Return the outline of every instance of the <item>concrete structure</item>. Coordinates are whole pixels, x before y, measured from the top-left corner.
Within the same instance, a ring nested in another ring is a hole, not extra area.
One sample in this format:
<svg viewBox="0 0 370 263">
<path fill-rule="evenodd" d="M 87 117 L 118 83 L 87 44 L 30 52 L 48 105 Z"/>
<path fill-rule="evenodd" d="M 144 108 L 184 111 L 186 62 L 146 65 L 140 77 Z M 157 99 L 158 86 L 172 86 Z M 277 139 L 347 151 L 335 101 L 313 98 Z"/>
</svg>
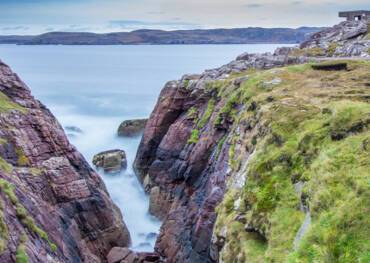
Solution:
<svg viewBox="0 0 370 263">
<path fill-rule="evenodd" d="M 347 19 L 347 21 L 365 20 L 366 20 L 370 21 L 370 11 L 363 10 L 360 10 L 356 11 L 351 11 L 339 12 L 339 17 L 343 17 Z"/>
</svg>

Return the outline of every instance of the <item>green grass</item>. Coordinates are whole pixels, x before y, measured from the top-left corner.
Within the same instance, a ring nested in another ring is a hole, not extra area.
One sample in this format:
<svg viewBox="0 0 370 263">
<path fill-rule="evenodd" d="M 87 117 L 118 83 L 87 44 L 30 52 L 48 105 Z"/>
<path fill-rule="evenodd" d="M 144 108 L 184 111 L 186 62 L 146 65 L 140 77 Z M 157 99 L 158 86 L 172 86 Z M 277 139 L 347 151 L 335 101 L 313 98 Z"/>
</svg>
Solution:
<svg viewBox="0 0 370 263">
<path fill-rule="evenodd" d="M 9 236 L 8 228 L 4 220 L 4 212 L 3 214 L 4 205 L 2 200 L 0 200 L 0 254 L 6 249 Z"/>
<path fill-rule="evenodd" d="M 26 113 L 27 111 L 25 108 L 18 104 L 11 101 L 4 93 L 0 92 L 0 113 L 6 113 L 12 110 L 16 110 L 22 113 Z"/>
<path fill-rule="evenodd" d="M 199 130 L 195 129 L 193 131 L 192 129 L 191 135 L 187 143 L 189 144 L 193 144 L 198 142 L 199 140 L 200 133 Z"/>
<path fill-rule="evenodd" d="M 216 102 L 213 98 L 209 100 L 207 107 L 202 117 L 199 121 L 197 125 L 200 130 L 207 124 L 210 118 L 213 113 L 215 106 Z"/>
<path fill-rule="evenodd" d="M 16 263 L 28 263 L 29 261 L 28 256 L 27 256 L 24 244 L 20 244 L 17 249 L 16 254 Z"/>
<path fill-rule="evenodd" d="M 328 50 L 328 55 L 331 56 L 333 56 L 338 46 L 338 44 L 334 42 L 333 42 L 329 44 L 328 48 L 327 52 Z"/>
<path fill-rule="evenodd" d="M 8 174 L 11 174 L 13 170 L 13 166 L 7 162 L 2 158 L 0 156 L 0 170 Z"/>
<path fill-rule="evenodd" d="M 242 191 L 229 190 L 222 203 L 217 209 L 216 235 L 226 226 L 226 244 L 221 253 L 221 259 L 226 262 L 369 262 L 370 236 L 370 141 L 370 105 L 361 95 L 369 79 L 370 62 L 349 62 L 350 72 L 315 72 L 310 68 L 310 64 L 286 67 L 276 75 L 284 81 L 277 87 L 266 91 L 260 88 L 260 82 L 271 77 L 271 72 L 262 73 L 256 72 L 256 76 L 250 76 L 250 82 L 243 85 L 244 102 L 238 101 L 248 106 L 250 101 L 257 101 L 259 106 L 255 113 L 247 112 L 245 106 L 239 121 L 254 122 L 257 117 L 259 137 L 252 144 L 253 137 L 239 138 L 246 145 L 255 145 L 255 152 L 249 163 L 245 174 L 246 183 Z M 306 215 L 299 210 L 300 198 L 294 188 L 294 183 L 299 181 L 304 182 L 303 197 L 309 205 L 312 218 L 311 226 L 301 242 L 297 251 L 293 251 L 293 240 Z M 248 224 L 262 234 L 245 232 L 241 223 L 234 219 L 243 214 Z M 229 161 L 231 165 L 238 157 L 232 140 L 229 152 Z M 274 96 L 275 100 L 269 103 L 265 102 L 266 95 Z M 234 205 L 236 200 L 241 200 L 240 208 L 236 212 Z"/>
<path fill-rule="evenodd" d="M 8 198 L 15 207 L 17 217 L 26 228 L 30 231 L 37 235 L 48 243 L 52 250 L 55 250 L 55 244 L 51 242 L 46 232 L 37 226 L 34 220 L 31 216 L 28 215 L 28 211 L 25 208 L 20 202 L 14 191 L 15 186 L 7 181 L 3 179 L 0 179 L 0 189 Z"/>
<path fill-rule="evenodd" d="M 27 157 L 24 153 L 22 149 L 22 148 L 17 147 L 19 148 L 16 148 L 16 153 L 18 157 L 18 166 L 24 167 L 25 166 L 29 166 L 29 161 Z"/>
</svg>

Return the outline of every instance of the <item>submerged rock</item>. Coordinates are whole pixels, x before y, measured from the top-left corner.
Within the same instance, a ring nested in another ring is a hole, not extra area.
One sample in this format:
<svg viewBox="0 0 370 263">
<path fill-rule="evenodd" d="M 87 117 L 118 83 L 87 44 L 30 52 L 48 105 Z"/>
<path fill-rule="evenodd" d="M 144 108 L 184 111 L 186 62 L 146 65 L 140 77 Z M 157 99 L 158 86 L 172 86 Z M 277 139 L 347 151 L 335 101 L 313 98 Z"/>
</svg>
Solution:
<svg viewBox="0 0 370 263">
<path fill-rule="evenodd" d="M 105 172 L 112 173 L 117 173 L 121 171 L 123 169 L 127 167 L 127 161 L 125 152 L 122 150 L 110 150 L 108 151 L 103 152 L 96 154 L 93 158 L 93 163 L 96 167 L 101 168 L 103 168 Z"/>
<path fill-rule="evenodd" d="M 83 133 L 82 129 L 78 128 L 80 127 L 74 126 L 65 126 L 65 130 L 69 132 L 82 134 Z"/>
<path fill-rule="evenodd" d="M 143 131 L 145 127 L 147 120 L 148 119 L 136 119 L 132 120 L 127 120 L 121 123 L 119 127 L 117 132 L 118 134 L 118 136 L 128 137 L 132 137 L 140 135 Z"/>
</svg>

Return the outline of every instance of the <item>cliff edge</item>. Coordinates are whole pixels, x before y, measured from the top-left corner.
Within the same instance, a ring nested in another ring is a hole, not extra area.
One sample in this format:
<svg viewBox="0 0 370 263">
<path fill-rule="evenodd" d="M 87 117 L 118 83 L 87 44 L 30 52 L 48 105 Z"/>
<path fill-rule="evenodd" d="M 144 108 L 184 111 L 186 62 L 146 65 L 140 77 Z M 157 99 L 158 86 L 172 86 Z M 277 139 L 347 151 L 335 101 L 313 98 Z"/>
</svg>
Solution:
<svg viewBox="0 0 370 263">
<path fill-rule="evenodd" d="M 370 106 L 369 99 L 370 73 L 370 61 L 363 59 L 370 56 L 365 47 L 359 52 L 346 51 L 354 49 L 341 48 L 346 45 L 369 47 L 367 24 L 365 32 L 341 38 L 341 43 L 335 38 L 320 42 L 316 34 L 299 48 L 280 48 L 273 54 L 243 54 L 227 65 L 196 75 L 185 75 L 181 80 L 167 82 L 147 123 L 136 158 L 135 165 L 145 188 L 150 195 L 150 212 L 164 220 L 155 250 L 170 262 L 307 262 L 354 262 L 368 259 L 370 223 L 366 216 L 369 212 L 370 191 L 368 187 L 369 174 Z M 346 57 L 346 61 L 337 61 L 331 56 Z M 332 31 L 327 30 L 318 34 L 327 36 Z M 341 32 L 343 24 L 333 31 Z M 352 27 L 355 31 L 364 25 Z M 337 45 L 333 53 L 333 44 Z"/>
<path fill-rule="evenodd" d="M 113 246 L 128 246 L 130 241 L 129 233 L 123 222 L 121 214 L 110 198 L 100 177 L 92 170 L 79 152 L 69 143 L 63 130 L 57 121 L 47 108 L 32 97 L 29 89 L 9 67 L 0 61 L 0 246 L 0 262 L 105 262 L 106 255 Z"/>
</svg>

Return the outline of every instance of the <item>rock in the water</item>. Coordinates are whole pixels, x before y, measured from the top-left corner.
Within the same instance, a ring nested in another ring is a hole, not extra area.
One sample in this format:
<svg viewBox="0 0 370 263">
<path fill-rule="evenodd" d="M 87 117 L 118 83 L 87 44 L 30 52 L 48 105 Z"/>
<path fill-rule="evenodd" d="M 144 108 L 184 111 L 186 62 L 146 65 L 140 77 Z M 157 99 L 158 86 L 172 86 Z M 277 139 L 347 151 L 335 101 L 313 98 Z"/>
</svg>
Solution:
<svg viewBox="0 0 370 263">
<path fill-rule="evenodd" d="M 83 133 L 82 129 L 78 128 L 80 127 L 74 126 L 65 126 L 65 130 L 69 132 L 75 133 L 79 133 L 81 134 Z"/>
<path fill-rule="evenodd" d="M 127 166 L 127 161 L 125 152 L 122 150 L 109 150 L 95 155 L 93 158 L 93 163 L 96 167 L 101 168 L 103 168 L 105 172 L 111 173 L 115 173 L 119 172 Z"/>
<path fill-rule="evenodd" d="M 142 133 L 147 121 L 147 119 L 135 119 L 133 120 L 127 120 L 121 123 L 118 129 L 118 135 L 120 136 L 131 137 L 139 135 Z"/>
</svg>

